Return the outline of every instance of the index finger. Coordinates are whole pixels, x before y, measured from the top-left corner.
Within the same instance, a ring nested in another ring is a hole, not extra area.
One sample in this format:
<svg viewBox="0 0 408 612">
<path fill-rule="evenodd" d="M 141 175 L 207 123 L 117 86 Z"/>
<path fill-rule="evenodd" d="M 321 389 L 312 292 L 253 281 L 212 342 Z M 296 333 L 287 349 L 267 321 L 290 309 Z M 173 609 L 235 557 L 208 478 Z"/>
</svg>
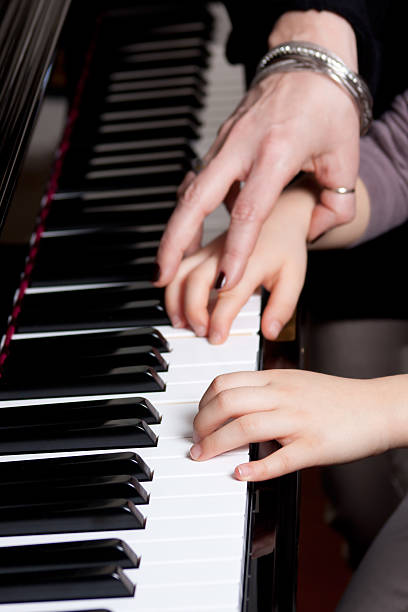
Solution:
<svg viewBox="0 0 408 612">
<path fill-rule="evenodd" d="M 198 229 L 206 216 L 216 208 L 223 200 L 232 184 L 241 175 L 241 157 L 222 150 L 200 173 L 187 187 L 177 203 L 176 208 L 171 216 L 161 240 L 156 259 L 159 275 L 156 282 L 156 286 L 165 286 L 173 279 L 186 250 L 191 243 Z"/>
<path fill-rule="evenodd" d="M 220 261 L 217 287 L 224 290 L 231 289 L 236 286 L 243 276 L 247 262 L 254 248 L 263 223 L 269 214 L 281 193 L 288 183 L 298 172 L 301 166 L 299 159 L 294 155 L 289 153 L 289 149 L 281 146 L 279 156 L 276 155 L 275 146 L 270 152 L 264 154 L 254 165 L 247 181 L 235 201 L 231 214 L 231 220 L 226 239 L 223 256 Z"/>
</svg>

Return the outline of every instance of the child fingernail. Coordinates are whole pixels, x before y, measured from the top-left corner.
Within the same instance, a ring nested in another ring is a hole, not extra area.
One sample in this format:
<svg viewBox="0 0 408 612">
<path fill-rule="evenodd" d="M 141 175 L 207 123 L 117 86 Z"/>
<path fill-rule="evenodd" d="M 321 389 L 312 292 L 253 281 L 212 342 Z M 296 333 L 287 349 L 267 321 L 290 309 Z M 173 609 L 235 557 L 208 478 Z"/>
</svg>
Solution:
<svg viewBox="0 0 408 612">
<path fill-rule="evenodd" d="M 270 337 L 271 339 L 275 339 L 279 336 L 282 326 L 278 321 L 272 321 L 269 325 L 269 331 Z"/>
<path fill-rule="evenodd" d="M 237 477 L 241 480 L 245 480 L 249 479 L 251 473 L 251 469 L 250 468 L 247 464 L 242 464 L 244 465 L 237 466 L 235 469 L 235 473 Z"/>
<path fill-rule="evenodd" d="M 181 319 L 177 316 L 173 316 L 171 320 L 172 320 L 172 323 L 173 327 L 178 328 L 182 327 L 182 323 Z"/>
<path fill-rule="evenodd" d="M 206 330 L 205 326 L 197 326 L 195 330 L 196 335 L 200 337 L 204 337 L 206 334 Z"/>
<path fill-rule="evenodd" d="M 218 290 L 223 288 L 225 286 L 226 282 L 226 278 L 225 273 L 221 271 L 218 276 L 214 286 L 214 288 Z"/>
<path fill-rule="evenodd" d="M 193 433 L 193 441 L 196 445 L 200 440 L 200 437 L 198 435 L 194 430 Z"/>
<path fill-rule="evenodd" d="M 222 341 L 222 337 L 220 333 L 216 332 L 215 332 L 211 334 L 209 338 L 210 343 L 215 344 L 220 344 Z"/>
<path fill-rule="evenodd" d="M 192 446 L 190 450 L 190 455 L 193 460 L 197 460 L 201 455 L 202 451 L 200 445 L 198 444 L 196 444 Z"/>
</svg>

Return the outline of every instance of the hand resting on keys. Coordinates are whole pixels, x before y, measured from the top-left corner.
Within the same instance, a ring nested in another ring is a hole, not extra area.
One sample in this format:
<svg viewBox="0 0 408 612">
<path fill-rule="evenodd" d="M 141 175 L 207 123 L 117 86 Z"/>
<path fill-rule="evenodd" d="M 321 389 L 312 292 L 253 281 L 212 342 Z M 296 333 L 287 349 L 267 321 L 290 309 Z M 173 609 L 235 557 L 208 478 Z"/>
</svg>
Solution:
<svg viewBox="0 0 408 612">
<path fill-rule="evenodd" d="M 282 475 L 308 466 L 347 462 L 391 449 L 408 446 L 408 374 L 363 380 L 342 378 L 311 372 L 292 370 L 272 370 L 268 371 L 234 373 L 217 377 L 203 396 L 194 423 L 194 445 L 191 450 L 192 459 L 204 460 L 250 442 L 277 440 L 282 447 L 264 459 L 235 467 L 235 476 L 242 480 L 262 480 Z M 357 214 L 352 222 L 329 232 L 316 243 L 317 247 L 344 247 L 360 239 L 368 240 L 408 219 L 408 209 L 406 195 L 408 188 L 408 175 L 406 167 L 408 156 L 408 133 L 407 92 L 396 98 L 393 108 L 374 124 L 372 132 L 362 141 L 362 165 L 365 183 L 358 180 L 356 194 Z M 298 208 L 308 207 L 306 188 L 299 186 L 295 192 Z M 387 196 L 370 200 L 369 194 L 379 194 Z M 282 225 L 282 234 L 286 235 L 287 227 Z"/>
<path fill-rule="evenodd" d="M 263 285 L 271 294 L 262 318 L 262 331 L 266 338 L 275 339 L 283 326 L 290 318 L 295 308 L 304 281 L 307 258 L 307 250 L 306 239 L 311 215 L 316 199 L 316 191 L 299 186 L 287 190 L 281 197 L 269 217 L 265 222 L 241 280 L 233 289 L 219 292 L 215 306 L 210 315 L 208 307 L 211 291 L 214 284 L 226 237 L 226 232 L 194 254 L 184 259 L 180 266 L 175 278 L 166 289 L 165 296 L 167 314 L 175 327 L 190 326 L 198 336 L 208 336 L 210 343 L 219 344 L 226 340 L 232 323 L 241 308 L 259 285 Z"/>
<path fill-rule="evenodd" d="M 216 304 L 210 315 L 208 307 L 211 293 L 228 234 L 223 234 L 208 245 L 182 261 L 175 278 L 168 286 L 165 293 L 166 309 L 174 327 L 190 326 L 198 336 L 208 336 L 210 343 L 219 344 L 226 340 L 234 318 L 258 286 L 262 285 L 271 293 L 262 317 L 262 331 L 265 337 L 271 340 L 276 339 L 285 323 L 291 318 L 304 282 L 307 260 L 307 238 L 310 220 L 315 206 L 319 200 L 320 190 L 312 179 L 308 175 L 296 184 L 284 191 L 262 228 L 242 278 L 233 289 L 218 292 Z M 336 246 L 346 236 L 350 241 L 357 237 L 367 222 L 367 206 L 360 207 L 353 223 L 336 229 L 316 242 L 312 247 Z M 361 180 L 357 184 L 357 196 L 361 197 L 363 188 Z"/>
<path fill-rule="evenodd" d="M 271 74 L 251 87 L 230 117 L 221 125 L 216 139 L 203 159 L 202 171 L 198 174 L 189 173 L 179 189 L 177 206 L 162 238 L 157 257 L 156 286 L 165 286 L 174 279 L 184 255 L 196 247 L 202 223 L 206 216 L 225 200 L 232 214 L 230 224 L 215 278 L 226 290 L 235 287 L 242 277 L 261 228 L 285 186 L 302 170 L 313 173 L 321 185 L 327 187 L 322 191 L 319 204 L 314 208 L 309 231 L 309 239 L 314 239 L 333 226 L 349 221 L 354 216 L 354 193 L 339 195 L 332 190 L 343 185 L 353 189 L 358 172 L 359 120 L 355 105 L 347 92 L 325 76 L 308 71 Z M 289 11 L 278 20 L 268 40 L 270 48 L 291 40 L 300 40 L 323 46 L 339 56 L 352 70 L 357 70 L 356 39 L 352 28 L 346 20 L 330 11 Z M 235 189 L 239 182 L 245 182 L 243 189 Z"/>
<path fill-rule="evenodd" d="M 192 458 L 202 461 L 248 443 L 276 439 L 282 447 L 264 459 L 237 466 L 233 475 L 240 480 L 257 481 L 273 478 L 310 466 L 347 462 L 395 448 L 408 445 L 408 429 L 406 425 L 408 414 L 408 375 L 403 375 L 364 380 L 340 378 L 317 373 L 297 370 L 268 370 L 256 372 L 240 372 L 219 376 L 212 383 L 202 398 L 194 424 L 194 438 L 196 442 L 191 451 Z"/>
</svg>

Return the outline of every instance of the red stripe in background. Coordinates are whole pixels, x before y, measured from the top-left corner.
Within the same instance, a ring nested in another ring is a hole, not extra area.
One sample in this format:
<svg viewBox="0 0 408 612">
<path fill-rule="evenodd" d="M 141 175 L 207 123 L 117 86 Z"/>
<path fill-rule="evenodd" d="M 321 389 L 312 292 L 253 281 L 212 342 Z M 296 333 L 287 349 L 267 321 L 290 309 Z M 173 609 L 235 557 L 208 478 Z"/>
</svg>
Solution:
<svg viewBox="0 0 408 612">
<path fill-rule="evenodd" d="M 9 345 L 16 330 L 18 317 L 21 310 L 22 301 L 29 285 L 31 276 L 38 250 L 40 240 L 45 228 L 45 223 L 55 194 L 57 190 L 64 160 L 70 146 L 73 127 L 79 115 L 79 108 L 86 81 L 88 77 L 101 21 L 100 16 L 96 23 L 96 27 L 92 41 L 85 56 L 84 65 L 76 90 L 60 145 L 58 149 L 47 191 L 43 197 L 40 212 L 31 239 L 31 245 L 27 256 L 24 270 L 21 277 L 21 281 L 14 300 L 12 312 L 9 319 L 0 354 L 0 377 L 1 379 L 3 366 L 8 354 Z"/>
</svg>

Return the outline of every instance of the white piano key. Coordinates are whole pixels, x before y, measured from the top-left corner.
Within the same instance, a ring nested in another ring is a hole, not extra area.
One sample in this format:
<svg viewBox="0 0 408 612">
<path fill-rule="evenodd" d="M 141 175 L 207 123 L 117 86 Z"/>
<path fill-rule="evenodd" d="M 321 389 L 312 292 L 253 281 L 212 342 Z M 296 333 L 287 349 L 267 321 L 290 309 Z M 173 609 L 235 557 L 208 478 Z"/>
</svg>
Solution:
<svg viewBox="0 0 408 612">
<path fill-rule="evenodd" d="M 171 342 L 171 353 L 167 353 L 165 357 L 169 364 L 181 366 L 185 364 L 216 364 L 220 363 L 239 364 L 244 363 L 257 354 L 259 343 L 259 337 L 255 335 L 250 335 L 240 337 L 230 336 L 223 345 L 211 345 L 206 338 L 174 338 Z"/>
<path fill-rule="evenodd" d="M 244 516 L 246 504 L 245 496 L 242 495 L 242 490 L 233 495 L 211 495 L 198 497 L 170 498 L 172 497 L 160 498 L 155 496 L 154 488 L 148 505 L 139 505 L 139 509 L 147 520 L 146 529 L 149 529 L 153 519 L 158 520 L 164 520 L 171 517 L 196 516 L 222 516 L 240 513 Z"/>
<path fill-rule="evenodd" d="M 81 540 L 97 540 L 107 538 L 118 538 L 124 540 L 135 550 L 145 542 L 161 542 L 165 546 L 167 542 L 196 540 L 207 539 L 240 538 L 244 537 L 245 523 L 241 511 L 233 514 L 224 515 L 183 517 L 169 517 L 164 520 L 154 519 L 150 520 L 149 529 L 109 530 L 102 531 L 31 535 L 13 536 L 0 536 L 0 546 L 14 546 L 55 542 L 69 542 Z"/>
<path fill-rule="evenodd" d="M 199 365 L 190 365 L 186 364 L 180 365 L 170 365 L 169 371 L 159 373 L 162 380 L 167 384 L 185 384 L 186 381 L 195 382 L 206 381 L 209 385 L 214 378 L 222 374 L 232 373 L 237 371 L 236 364 L 223 363 L 215 365 L 211 364 Z M 255 360 L 242 362 L 240 365 L 240 370 L 251 371 L 257 369 Z"/>
<path fill-rule="evenodd" d="M 242 559 L 231 559 L 227 562 L 223 561 L 215 560 L 210 563 L 197 561 L 195 562 L 175 564 L 169 563 L 164 565 L 150 566 L 144 566 L 142 558 L 139 569 L 125 570 L 125 573 L 134 584 L 155 585 L 159 588 L 165 586 L 169 586 L 177 584 L 181 586 L 192 584 L 196 585 L 221 582 L 235 581 L 239 579 Z"/>
</svg>

